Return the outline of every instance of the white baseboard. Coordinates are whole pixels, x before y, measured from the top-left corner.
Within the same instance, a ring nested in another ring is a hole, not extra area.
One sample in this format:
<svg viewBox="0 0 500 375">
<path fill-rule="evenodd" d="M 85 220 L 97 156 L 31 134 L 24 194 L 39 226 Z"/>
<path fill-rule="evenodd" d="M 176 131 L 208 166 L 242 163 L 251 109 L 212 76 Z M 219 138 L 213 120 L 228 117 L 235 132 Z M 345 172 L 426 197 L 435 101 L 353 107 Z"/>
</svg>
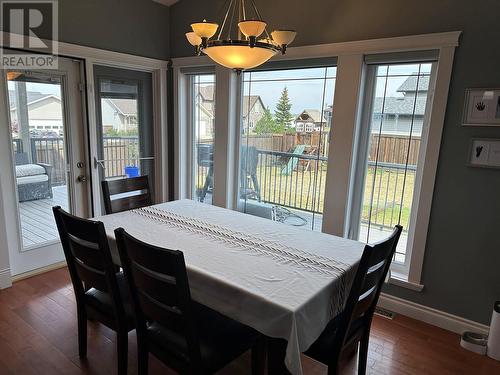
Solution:
<svg viewBox="0 0 500 375">
<path fill-rule="evenodd" d="M 381 293 L 378 305 L 383 308 L 412 318 L 456 333 L 461 334 L 466 331 L 470 331 L 488 334 L 489 326 L 476 322 L 451 314 L 429 307 L 422 305 L 403 299 L 385 293 Z"/>
<path fill-rule="evenodd" d="M 4 289 L 12 286 L 12 282 L 11 277 L 10 268 L 6 268 L 8 269 L 0 270 L 0 289 Z"/>
<path fill-rule="evenodd" d="M 54 270 L 65 267 L 67 265 L 65 261 L 61 261 L 50 265 L 35 269 L 34 270 L 18 274 L 12 277 L 12 282 L 20 281 L 21 280 L 41 274 Z"/>
</svg>

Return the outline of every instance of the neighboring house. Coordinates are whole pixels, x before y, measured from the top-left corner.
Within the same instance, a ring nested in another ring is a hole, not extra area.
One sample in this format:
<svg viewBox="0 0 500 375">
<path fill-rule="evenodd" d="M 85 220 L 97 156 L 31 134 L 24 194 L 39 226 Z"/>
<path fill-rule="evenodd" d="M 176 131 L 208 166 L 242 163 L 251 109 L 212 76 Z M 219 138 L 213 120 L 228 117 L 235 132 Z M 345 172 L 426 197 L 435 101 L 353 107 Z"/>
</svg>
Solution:
<svg viewBox="0 0 500 375">
<path fill-rule="evenodd" d="M 208 85 L 206 86 L 200 86 L 198 90 L 196 104 L 197 102 L 199 111 L 196 111 L 195 116 L 199 127 L 198 130 L 200 138 L 213 138 L 213 131 L 215 110 L 214 85 Z M 255 95 L 253 96 L 244 96 L 242 106 L 242 119 L 244 127 L 252 131 L 264 114 L 265 107 L 260 96 Z"/>
<path fill-rule="evenodd" d="M 324 115 L 321 114 L 321 111 L 313 109 L 305 109 L 295 118 L 294 124 L 296 132 L 301 133 L 307 133 L 318 132 L 325 129 L 327 125 L 327 120 Z"/>
<path fill-rule="evenodd" d="M 204 86 L 200 86 L 195 100 L 197 104 L 196 109 L 194 114 L 196 123 L 198 124 L 197 135 L 201 140 L 207 140 L 209 141 L 214 139 L 214 133 L 215 103 L 214 86 L 212 84 Z"/>
<path fill-rule="evenodd" d="M 63 130 L 62 109 L 61 101 L 58 96 L 51 94 L 44 94 L 37 92 L 33 92 L 27 91 L 27 98 L 29 125 L 29 130 L 52 131 L 58 132 Z M 13 132 L 18 133 L 18 127 L 16 97 L 14 90 L 9 90 L 10 115 L 13 126 Z"/>
<path fill-rule="evenodd" d="M 256 95 L 250 96 L 243 96 L 242 115 L 243 127 L 246 128 L 248 127 L 249 131 L 253 131 L 257 123 L 262 117 L 264 115 L 265 107 L 260 96 Z"/>
<path fill-rule="evenodd" d="M 420 77 L 418 83 L 418 92 L 415 96 L 417 84 L 417 76 L 415 75 L 407 78 L 396 91 L 402 96 L 386 97 L 376 97 L 374 103 L 372 123 L 372 133 L 380 133 L 380 126 L 382 123 L 382 129 L 381 133 L 385 134 L 402 135 L 409 135 L 411 130 L 413 135 L 421 136 L 429 83 L 429 76 Z"/>
<path fill-rule="evenodd" d="M 125 132 L 136 130 L 138 125 L 137 118 L 137 100 L 133 99 L 112 99 L 106 98 L 101 101 L 102 122 L 104 135 L 105 134 L 112 129 L 116 131 Z"/>
<path fill-rule="evenodd" d="M 29 126 L 29 130 L 35 130 L 43 132 L 51 131 L 62 134 L 63 130 L 63 117 L 61 101 L 57 95 L 27 91 L 27 99 Z M 103 99 L 101 104 L 103 125 L 104 134 L 111 129 L 118 131 L 129 131 L 137 129 L 137 102 L 133 99 Z M 15 91 L 9 89 L 9 99 L 13 134 L 19 134 Z"/>
</svg>

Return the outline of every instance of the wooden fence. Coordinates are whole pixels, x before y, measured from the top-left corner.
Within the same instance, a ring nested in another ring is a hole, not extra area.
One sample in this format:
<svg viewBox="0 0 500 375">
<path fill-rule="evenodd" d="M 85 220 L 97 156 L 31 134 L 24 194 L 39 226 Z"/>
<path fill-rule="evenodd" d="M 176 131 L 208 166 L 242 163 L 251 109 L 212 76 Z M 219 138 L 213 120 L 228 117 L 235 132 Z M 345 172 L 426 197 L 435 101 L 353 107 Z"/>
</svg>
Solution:
<svg viewBox="0 0 500 375">
<path fill-rule="evenodd" d="M 408 156 L 408 164 L 413 165 L 417 164 L 419 149 L 421 140 L 419 136 L 410 138 L 404 135 L 396 135 L 382 134 L 379 141 L 379 134 L 372 134 L 371 145 L 369 152 L 369 160 L 374 161 L 378 158 L 378 162 L 383 162 L 401 164 L 406 164 L 406 159 Z M 321 134 L 321 145 L 320 142 L 320 133 L 311 133 L 307 134 L 295 134 L 249 135 L 244 140 L 242 144 L 256 147 L 258 150 L 284 152 L 292 152 L 296 145 L 305 145 L 310 146 L 308 151 L 314 151 L 314 155 L 320 148 L 320 156 L 327 156 L 328 152 L 328 147 L 329 133 L 325 133 Z"/>
</svg>

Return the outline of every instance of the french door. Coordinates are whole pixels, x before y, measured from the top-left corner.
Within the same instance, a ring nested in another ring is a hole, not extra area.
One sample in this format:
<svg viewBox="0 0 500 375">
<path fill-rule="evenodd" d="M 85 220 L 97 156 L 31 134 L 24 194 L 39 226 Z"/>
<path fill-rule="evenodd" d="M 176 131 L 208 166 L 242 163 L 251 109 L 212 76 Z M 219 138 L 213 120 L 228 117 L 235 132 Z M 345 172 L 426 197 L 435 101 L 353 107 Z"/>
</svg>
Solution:
<svg viewBox="0 0 500 375">
<path fill-rule="evenodd" d="M 89 216 L 88 168 L 82 110 L 81 81 L 81 61 L 59 57 L 59 70 L 4 70 L 7 99 L 10 127 L 9 135 L 13 170 L 12 191 L 16 209 L 15 215 L 18 225 L 19 247 L 13 248 L 9 247 L 11 271 L 12 276 L 63 261 L 64 257 L 52 211 L 52 207 L 57 205 L 78 216 Z M 2 164 L 8 162 L 2 159 Z"/>
<path fill-rule="evenodd" d="M 148 176 L 154 198 L 155 163 L 152 88 L 152 73 L 94 65 L 94 74 L 95 100 L 97 117 L 96 121 L 97 149 L 93 159 L 93 179 L 98 186 L 94 186 L 94 192 L 99 192 L 99 196 L 94 196 L 94 215 L 104 214 L 102 200 L 101 182 L 105 180 L 135 177 L 141 175 Z"/>
</svg>

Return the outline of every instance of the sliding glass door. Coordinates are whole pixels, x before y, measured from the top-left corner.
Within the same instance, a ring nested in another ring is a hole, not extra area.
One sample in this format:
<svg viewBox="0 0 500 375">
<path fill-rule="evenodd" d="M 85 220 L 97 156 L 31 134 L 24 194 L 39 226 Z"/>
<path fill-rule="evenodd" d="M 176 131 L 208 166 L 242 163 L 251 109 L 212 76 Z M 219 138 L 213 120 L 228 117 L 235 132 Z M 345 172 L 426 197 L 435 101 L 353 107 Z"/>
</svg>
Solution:
<svg viewBox="0 0 500 375">
<path fill-rule="evenodd" d="M 94 73 L 96 92 L 97 126 L 97 155 L 94 159 L 94 168 L 98 169 L 99 187 L 95 190 L 100 191 L 100 181 L 104 180 L 137 177 L 141 175 L 148 176 L 151 189 L 154 191 L 154 175 L 155 167 L 152 92 L 152 74 L 148 73 L 102 66 L 94 66 Z"/>
<path fill-rule="evenodd" d="M 333 99 L 336 75 L 336 66 L 322 66 L 316 67 L 247 72 L 243 74 L 242 116 L 240 151 L 239 209 L 246 213 L 263 217 L 295 226 L 321 231 L 328 159 L 328 149 L 332 127 Z"/>
</svg>

